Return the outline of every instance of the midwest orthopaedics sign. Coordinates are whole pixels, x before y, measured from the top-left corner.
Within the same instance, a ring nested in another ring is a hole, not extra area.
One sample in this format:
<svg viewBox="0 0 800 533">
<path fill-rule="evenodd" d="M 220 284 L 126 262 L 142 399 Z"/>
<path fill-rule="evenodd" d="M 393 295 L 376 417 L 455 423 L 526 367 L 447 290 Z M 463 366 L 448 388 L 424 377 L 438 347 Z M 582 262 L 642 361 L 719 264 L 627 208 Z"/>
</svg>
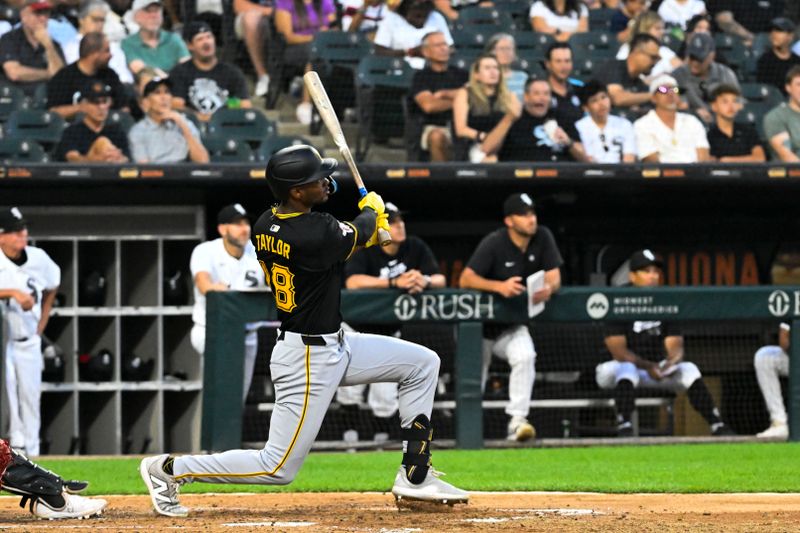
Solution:
<svg viewBox="0 0 800 533">
<path fill-rule="evenodd" d="M 590 295 L 586 302 L 586 311 L 591 318 L 598 320 L 610 316 L 615 318 L 633 315 L 648 314 L 676 315 L 680 313 L 680 306 L 674 303 L 664 304 L 658 303 L 655 295 L 613 296 L 610 301 L 605 294 L 597 292 Z"/>
<path fill-rule="evenodd" d="M 495 319 L 494 296 L 490 294 L 480 293 L 450 294 L 439 294 L 431 293 L 414 296 L 405 294 L 396 298 L 394 304 L 394 314 L 400 321 L 425 320 L 491 320 Z"/>
</svg>

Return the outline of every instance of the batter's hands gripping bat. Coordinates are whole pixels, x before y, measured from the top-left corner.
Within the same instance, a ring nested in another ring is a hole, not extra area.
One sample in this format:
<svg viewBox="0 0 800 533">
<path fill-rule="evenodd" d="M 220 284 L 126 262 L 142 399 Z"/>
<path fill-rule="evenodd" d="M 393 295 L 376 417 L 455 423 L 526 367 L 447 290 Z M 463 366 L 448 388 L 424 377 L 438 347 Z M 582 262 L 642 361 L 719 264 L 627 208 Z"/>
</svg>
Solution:
<svg viewBox="0 0 800 533">
<path fill-rule="evenodd" d="M 325 124 L 342 156 L 348 166 L 356 184 L 361 197 L 365 196 L 367 192 L 340 124 L 326 91 L 316 71 L 309 71 L 303 76 L 305 86 L 318 111 L 320 116 Z M 378 239 L 382 247 L 392 243 L 389 233 L 384 228 L 378 228 Z"/>
</svg>

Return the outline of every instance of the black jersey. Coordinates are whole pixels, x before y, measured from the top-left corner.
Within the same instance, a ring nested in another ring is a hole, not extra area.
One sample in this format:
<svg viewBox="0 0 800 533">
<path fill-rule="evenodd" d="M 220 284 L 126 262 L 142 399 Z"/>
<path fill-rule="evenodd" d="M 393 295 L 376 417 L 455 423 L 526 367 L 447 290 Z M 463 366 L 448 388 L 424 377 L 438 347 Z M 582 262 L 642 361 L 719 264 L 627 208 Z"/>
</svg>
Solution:
<svg viewBox="0 0 800 533">
<path fill-rule="evenodd" d="M 606 325 L 605 337 L 625 335 L 628 349 L 643 359 L 656 362 L 664 359 L 667 355 L 664 343 L 665 338 L 671 336 L 677 336 L 681 334 L 677 327 L 671 324 L 660 321 L 636 321 L 632 322 L 610 323 Z"/>
<path fill-rule="evenodd" d="M 255 224 L 252 237 L 259 261 L 267 276 L 275 299 L 282 330 L 309 335 L 329 334 L 338 331 L 341 323 L 340 302 L 340 290 L 342 286 L 345 262 L 355 248 L 358 238 L 356 226 L 348 222 L 340 222 L 329 214 L 320 212 L 279 214 L 273 209 L 262 214 Z"/>
<path fill-rule="evenodd" d="M 503 281 L 514 276 L 521 276 L 523 284 L 528 276 L 540 270 L 548 271 L 561 266 L 563 261 L 551 231 L 547 227 L 539 225 L 536 233 L 531 239 L 525 251 L 521 251 L 511 240 L 506 228 L 499 229 L 486 236 L 480 243 L 466 265 L 483 278 Z M 504 329 L 510 325 L 509 324 L 495 326 L 485 325 L 483 335 L 487 338 L 494 338 Z"/>
</svg>

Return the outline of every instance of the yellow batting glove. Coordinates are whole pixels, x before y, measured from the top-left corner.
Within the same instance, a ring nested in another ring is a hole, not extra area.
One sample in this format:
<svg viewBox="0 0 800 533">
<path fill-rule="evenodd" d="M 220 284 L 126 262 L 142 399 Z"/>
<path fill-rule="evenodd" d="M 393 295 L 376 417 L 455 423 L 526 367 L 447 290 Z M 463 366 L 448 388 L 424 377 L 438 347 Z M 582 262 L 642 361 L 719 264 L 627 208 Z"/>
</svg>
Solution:
<svg viewBox="0 0 800 533">
<path fill-rule="evenodd" d="M 379 245 L 380 241 L 378 235 L 378 229 L 380 228 L 384 229 L 388 231 L 389 227 L 388 220 L 388 214 L 385 213 L 378 215 L 377 220 L 376 227 L 374 231 L 370 238 L 364 246 L 368 248 L 375 245 Z"/>
<path fill-rule="evenodd" d="M 385 210 L 385 206 L 383 200 L 376 192 L 370 192 L 362 198 L 358 204 L 359 209 L 362 210 L 366 207 L 368 207 L 372 209 L 379 215 L 383 214 Z"/>
</svg>

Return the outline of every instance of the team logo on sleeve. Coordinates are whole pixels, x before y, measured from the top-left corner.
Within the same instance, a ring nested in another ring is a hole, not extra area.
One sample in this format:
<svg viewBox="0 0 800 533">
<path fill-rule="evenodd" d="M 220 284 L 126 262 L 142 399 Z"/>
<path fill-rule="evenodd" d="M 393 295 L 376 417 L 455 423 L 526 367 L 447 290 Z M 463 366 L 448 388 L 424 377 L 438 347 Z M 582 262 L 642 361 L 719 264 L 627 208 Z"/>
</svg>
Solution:
<svg viewBox="0 0 800 533">
<path fill-rule="evenodd" d="M 269 229 L 270 232 L 278 232 L 280 228 L 280 225 L 276 224 L 272 224 Z"/>
<path fill-rule="evenodd" d="M 352 227 L 349 225 L 345 223 L 341 222 L 339 222 L 339 226 L 342 232 L 342 236 L 346 236 L 354 231 Z"/>
</svg>

